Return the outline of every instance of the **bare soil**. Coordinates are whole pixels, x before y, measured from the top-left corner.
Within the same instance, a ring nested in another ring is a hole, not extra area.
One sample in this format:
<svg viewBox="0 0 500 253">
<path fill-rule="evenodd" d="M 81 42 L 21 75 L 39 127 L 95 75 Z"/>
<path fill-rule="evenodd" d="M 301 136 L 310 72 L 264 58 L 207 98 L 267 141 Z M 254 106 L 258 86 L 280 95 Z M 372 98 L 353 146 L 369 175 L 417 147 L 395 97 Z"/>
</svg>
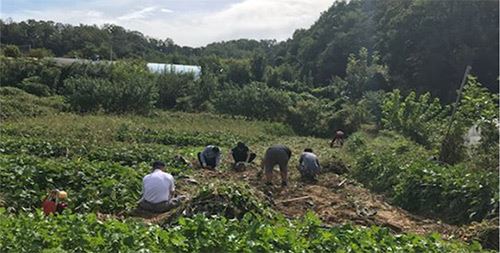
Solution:
<svg viewBox="0 0 500 253">
<path fill-rule="evenodd" d="M 300 218 L 308 211 L 312 211 L 318 215 L 327 226 L 333 226 L 343 224 L 353 224 L 366 226 L 375 225 L 389 228 L 396 233 L 412 232 L 418 234 L 440 233 L 445 238 L 455 238 L 459 227 L 443 223 L 439 220 L 427 219 L 414 215 L 400 208 L 391 205 L 385 201 L 383 196 L 371 192 L 355 181 L 344 176 L 329 172 L 319 175 L 317 183 L 307 183 L 299 180 L 297 171 L 290 167 L 288 187 L 280 187 L 279 171 L 275 171 L 272 187 L 266 186 L 258 166 L 250 165 L 243 172 L 198 170 L 193 174 L 192 178 L 199 182 L 209 182 L 215 180 L 245 181 L 256 190 L 261 191 L 271 198 L 272 208 L 291 218 Z M 184 194 L 193 194 L 192 183 L 181 179 L 179 183 L 179 191 Z"/>
</svg>

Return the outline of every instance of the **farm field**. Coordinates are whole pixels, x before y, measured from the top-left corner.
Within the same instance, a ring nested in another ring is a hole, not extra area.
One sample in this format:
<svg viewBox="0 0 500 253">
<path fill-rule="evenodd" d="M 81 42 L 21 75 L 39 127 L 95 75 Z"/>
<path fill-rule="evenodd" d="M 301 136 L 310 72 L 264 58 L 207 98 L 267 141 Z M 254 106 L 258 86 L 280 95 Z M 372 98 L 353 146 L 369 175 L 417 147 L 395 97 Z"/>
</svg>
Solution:
<svg viewBox="0 0 500 253">
<path fill-rule="evenodd" d="M 378 169 L 390 170 L 392 165 L 376 159 L 389 159 L 386 151 L 404 159 L 393 162 L 412 166 L 410 160 L 430 155 L 428 151 L 392 132 L 386 131 L 376 134 L 362 130 L 352 135 L 343 148 L 330 148 L 328 139 L 296 136 L 286 125 L 219 115 L 156 111 L 150 116 L 122 115 L 80 115 L 65 113 L 35 117 L 21 117 L 3 121 L 0 127 L 0 201 L 0 252 L 116 252 L 123 251 L 146 252 L 242 252 L 311 252 L 322 251 L 345 252 L 474 252 L 487 251 L 476 241 L 492 235 L 478 233 L 473 227 L 491 228 L 495 221 L 484 219 L 499 206 L 489 203 L 499 195 L 495 191 L 499 179 L 488 175 L 466 178 L 459 182 L 449 182 L 441 195 L 450 194 L 454 186 L 469 181 L 471 186 L 459 188 L 471 196 L 456 205 L 465 206 L 463 216 L 447 219 L 438 215 L 449 210 L 429 202 L 428 212 L 423 212 L 401 200 L 411 197 L 416 201 L 428 201 L 434 195 L 411 196 L 405 191 L 390 192 L 391 183 L 400 187 L 412 184 L 411 176 L 401 182 L 391 176 L 396 171 L 377 172 L 378 177 L 368 174 Z M 155 159 L 167 162 L 167 171 L 174 175 L 178 192 L 189 196 L 189 201 L 168 213 L 153 217 L 136 216 L 132 211 L 140 197 L 142 177 L 150 172 L 150 165 Z M 259 174 L 260 160 L 266 148 L 273 143 L 281 143 L 290 147 L 293 153 L 290 166 L 290 185 L 281 189 L 277 180 L 271 189 L 265 187 Z M 208 143 L 222 146 L 223 162 L 219 171 L 210 171 L 178 163 L 173 156 L 180 155 L 195 164 L 197 154 Z M 307 184 L 300 181 L 296 166 L 299 154 L 306 147 L 312 148 L 319 156 L 323 170 L 316 184 Z M 63 189 L 69 193 L 69 211 L 57 216 L 45 217 L 38 208 L 47 191 L 53 188 Z M 257 161 L 242 172 L 231 171 L 228 151 L 240 139 L 258 154 Z M 443 173 L 443 182 L 459 179 Z M 481 189 L 474 188 L 475 182 L 481 182 Z M 369 160 L 372 171 L 363 163 Z M 365 148 L 376 152 L 365 154 Z M 473 211 L 480 218 L 474 219 Z"/>
<path fill-rule="evenodd" d="M 122 1 L 117 5 L 110 1 L 5 1 L 0 9 L 0 229 L 0 253 L 123 252 L 367 252 L 500 252 L 500 184 L 499 1 L 374 0 L 186 1 Z M 276 163 L 282 167 L 288 162 L 288 172 L 269 167 Z"/>
</svg>

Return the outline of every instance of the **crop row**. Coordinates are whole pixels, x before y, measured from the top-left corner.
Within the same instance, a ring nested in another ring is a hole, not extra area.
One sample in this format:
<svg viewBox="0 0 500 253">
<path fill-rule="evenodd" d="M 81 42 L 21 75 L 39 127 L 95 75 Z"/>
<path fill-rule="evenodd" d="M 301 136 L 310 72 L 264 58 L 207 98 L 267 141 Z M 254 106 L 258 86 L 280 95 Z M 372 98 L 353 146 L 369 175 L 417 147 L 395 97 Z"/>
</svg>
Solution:
<svg viewBox="0 0 500 253">
<path fill-rule="evenodd" d="M 40 212 L 28 214 L 10 215 L 0 209 L 0 252 L 7 252 L 141 252 L 482 252 L 480 245 L 476 243 L 471 245 L 441 240 L 438 235 L 430 235 L 425 237 L 409 234 L 394 236 L 386 229 L 376 227 L 366 228 L 347 226 L 329 228 L 321 227 L 319 219 L 310 213 L 300 220 L 290 221 L 283 218 L 267 219 L 248 214 L 239 220 L 216 217 L 209 218 L 199 215 L 192 218 L 181 218 L 177 225 L 164 229 L 155 225 L 147 225 L 141 222 L 130 220 L 121 221 L 112 219 L 101 221 L 95 215 L 65 214 L 54 217 L 44 217 Z"/>
<path fill-rule="evenodd" d="M 142 162 L 151 162 L 155 160 L 162 160 L 171 163 L 173 157 L 177 154 L 192 156 L 196 149 L 190 148 L 178 148 L 169 146 L 154 144 L 130 143 L 123 143 L 119 142 L 109 143 L 104 146 L 98 143 L 86 141 L 81 141 L 64 139 L 60 140 L 56 139 L 40 138 L 33 137 L 31 138 L 3 136 L 0 139 L 0 154 L 24 155 L 28 155 L 46 158 L 83 158 L 93 161 L 107 161 L 120 163 L 122 165 L 132 166 Z"/>
<path fill-rule="evenodd" d="M 70 209 L 79 212 L 98 211 L 108 213 L 116 213 L 133 207 L 140 196 L 142 178 L 149 170 L 149 165 L 144 163 L 131 167 L 121 165 L 117 163 L 107 162 L 90 161 L 83 159 L 45 159 L 22 155 L 11 156 L 7 155 L 0 155 L 0 178 L 1 192 L 10 211 L 32 210 L 40 206 L 41 201 L 49 189 L 60 188 L 70 192 L 69 201 Z"/>
<path fill-rule="evenodd" d="M 264 135 L 253 136 L 252 138 L 244 137 L 233 133 L 216 130 L 204 132 L 166 129 L 158 129 L 146 127 L 133 127 L 127 124 L 122 124 L 115 129 L 107 129 L 107 132 L 95 133 L 87 133 L 91 129 L 86 130 L 84 126 L 80 126 L 81 131 L 75 131 L 63 135 L 61 139 L 74 139 L 86 141 L 90 139 L 95 141 L 102 142 L 103 135 L 109 138 L 108 141 L 114 141 L 136 143 L 153 143 L 166 145 L 185 146 L 204 146 L 209 144 L 213 144 L 223 146 L 230 146 L 239 141 L 251 142 L 269 139 L 269 137 Z M 0 127 L 0 134 L 9 136 L 33 138 L 44 138 L 55 135 L 51 129 L 40 127 L 25 129 L 20 129 L 16 124 Z"/>
</svg>

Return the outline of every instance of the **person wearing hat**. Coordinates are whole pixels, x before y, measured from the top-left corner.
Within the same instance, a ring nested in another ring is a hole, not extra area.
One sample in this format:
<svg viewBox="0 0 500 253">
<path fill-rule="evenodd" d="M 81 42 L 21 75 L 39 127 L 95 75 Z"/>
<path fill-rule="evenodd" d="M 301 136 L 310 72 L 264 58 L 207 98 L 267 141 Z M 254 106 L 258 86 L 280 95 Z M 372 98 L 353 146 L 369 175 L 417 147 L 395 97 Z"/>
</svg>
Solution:
<svg viewBox="0 0 500 253">
<path fill-rule="evenodd" d="M 173 176 L 170 174 L 165 172 L 165 164 L 161 161 L 155 161 L 152 166 L 152 172 L 143 178 L 143 185 L 142 196 L 139 202 L 139 208 L 154 213 L 162 213 L 167 211 L 178 205 L 179 200 L 173 197 L 175 189 L 175 184 Z"/>
<path fill-rule="evenodd" d="M 53 189 L 55 190 L 50 191 L 48 195 L 44 200 L 42 204 L 42 209 L 45 215 L 55 214 L 61 214 L 68 206 L 66 202 L 63 201 L 67 198 L 67 194 L 65 191 L 61 191 L 57 189 Z"/>
</svg>

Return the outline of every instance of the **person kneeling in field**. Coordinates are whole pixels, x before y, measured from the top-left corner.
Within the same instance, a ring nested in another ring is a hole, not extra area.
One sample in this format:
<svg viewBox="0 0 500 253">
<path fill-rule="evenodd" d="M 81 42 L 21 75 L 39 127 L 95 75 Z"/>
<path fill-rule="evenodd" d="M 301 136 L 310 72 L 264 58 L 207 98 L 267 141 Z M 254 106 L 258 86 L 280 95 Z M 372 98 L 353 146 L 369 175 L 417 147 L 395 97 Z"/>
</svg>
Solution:
<svg viewBox="0 0 500 253">
<path fill-rule="evenodd" d="M 42 209 L 45 215 L 55 214 L 61 214 L 67 207 L 68 206 L 64 201 L 67 197 L 67 193 L 64 191 L 60 191 L 56 189 L 55 189 L 51 191 L 50 191 L 48 195 L 44 200 L 42 204 Z"/>
<path fill-rule="evenodd" d="M 203 151 L 198 153 L 198 159 L 202 168 L 213 170 L 220 164 L 221 154 L 219 147 L 218 147 L 214 145 L 207 145 Z"/>
<path fill-rule="evenodd" d="M 279 144 L 278 145 L 274 145 L 268 148 L 265 154 L 262 165 L 265 172 L 266 178 L 266 184 L 271 185 L 272 183 L 273 169 L 275 165 L 279 165 L 280 172 L 281 176 L 281 184 L 284 188 L 288 183 L 288 163 L 291 157 L 291 150 L 287 147 L 283 145 Z"/>
<path fill-rule="evenodd" d="M 231 150 L 231 154 L 234 160 L 234 164 L 233 167 L 239 163 L 242 162 L 246 163 L 250 163 L 256 158 L 256 154 L 251 152 L 250 151 L 248 147 L 242 142 L 238 142 L 236 147 L 235 147 Z"/>
<path fill-rule="evenodd" d="M 298 168 L 301 175 L 302 180 L 307 181 L 316 181 L 316 176 L 320 171 L 321 167 L 318 159 L 316 155 L 314 154 L 312 149 L 308 148 L 307 147 L 301 155 L 299 161 L 299 168 Z"/>
<path fill-rule="evenodd" d="M 139 208 L 152 213 L 162 213 L 170 210 L 180 204 L 181 197 L 173 198 L 175 187 L 174 179 L 171 174 L 164 172 L 165 164 L 160 161 L 155 161 L 153 164 L 152 172 L 143 178 L 143 187 L 142 196 L 139 202 Z"/>
</svg>

